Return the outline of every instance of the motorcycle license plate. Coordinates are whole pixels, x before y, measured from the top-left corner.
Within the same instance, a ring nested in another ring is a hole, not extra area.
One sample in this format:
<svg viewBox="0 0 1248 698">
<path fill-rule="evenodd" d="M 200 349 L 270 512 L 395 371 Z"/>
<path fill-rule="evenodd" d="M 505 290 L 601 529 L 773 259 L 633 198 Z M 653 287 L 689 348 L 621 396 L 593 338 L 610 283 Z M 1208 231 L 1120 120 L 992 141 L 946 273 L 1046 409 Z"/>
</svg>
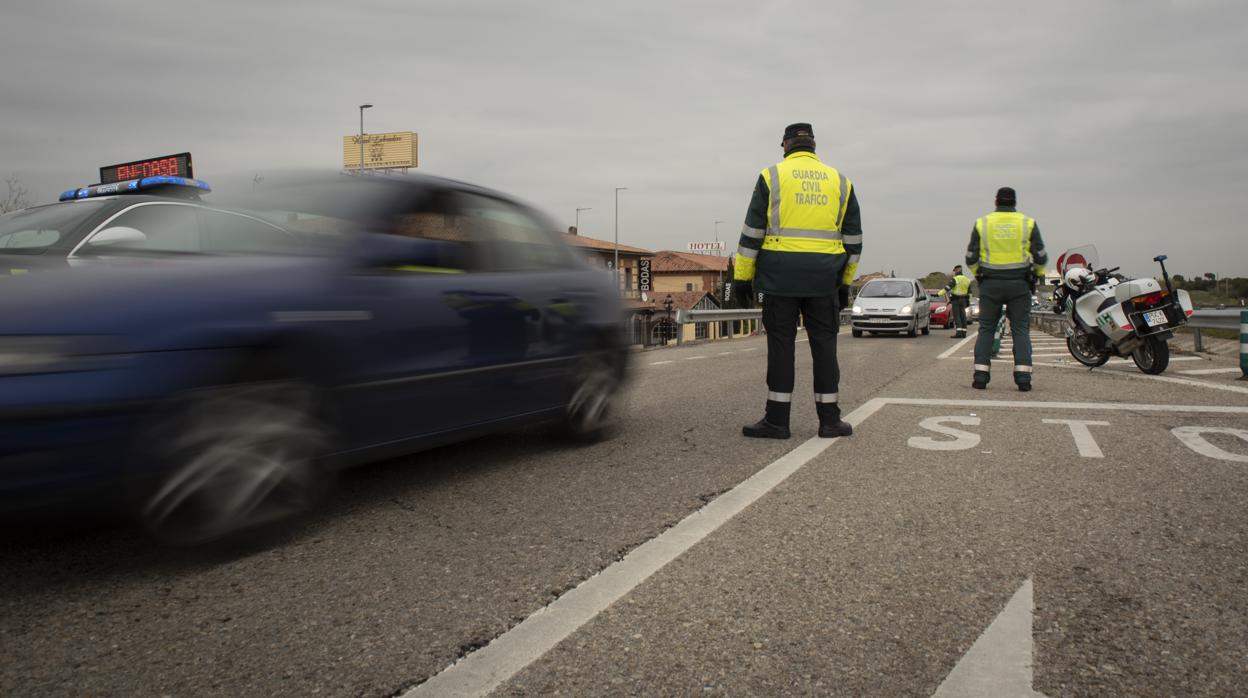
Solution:
<svg viewBox="0 0 1248 698">
<path fill-rule="evenodd" d="M 1151 327 L 1155 327 L 1167 324 L 1167 319 L 1164 311 L 1160 310 L 1144 312 L 1144 318 L 1145 324 Z"/>
</svg>

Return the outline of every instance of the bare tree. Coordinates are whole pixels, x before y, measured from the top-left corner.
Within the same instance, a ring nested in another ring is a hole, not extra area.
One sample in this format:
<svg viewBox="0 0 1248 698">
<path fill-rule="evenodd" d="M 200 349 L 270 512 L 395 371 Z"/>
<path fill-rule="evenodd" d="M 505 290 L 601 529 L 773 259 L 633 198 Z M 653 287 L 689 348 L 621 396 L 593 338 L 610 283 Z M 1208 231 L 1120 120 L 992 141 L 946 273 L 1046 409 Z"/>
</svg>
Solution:
<svg viewBox="0 0 1248 698">
<path fill-rule="evenodd" d="M 30 199 L 28 190 L 21 185 L 20 180 L 16 175 L 11 175 L 4 180 L 7 186 L 7 191 L 0 201 L 0 213 L 4 213 L 28 207 L 33 203 Z"/>
</svg>

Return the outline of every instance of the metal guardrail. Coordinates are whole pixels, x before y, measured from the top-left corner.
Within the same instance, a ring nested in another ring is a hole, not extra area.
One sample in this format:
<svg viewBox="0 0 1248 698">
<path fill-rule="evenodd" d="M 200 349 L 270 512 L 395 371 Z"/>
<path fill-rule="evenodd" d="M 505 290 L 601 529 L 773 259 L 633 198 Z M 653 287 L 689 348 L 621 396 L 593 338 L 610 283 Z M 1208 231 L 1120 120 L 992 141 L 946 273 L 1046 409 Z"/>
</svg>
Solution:
<svg viewBox="0 0 1248 698">
<path fill-rule="evenodd" d="M 676 310 L 675 322 L 679 324 L 710 322 L 718 322 L 744 320 L 761 320 L 762 310 L 754 307 L 754 309 L 725 309 L 703 310 Z M 840 314 L 840 323 L 845 325 L 851 314 L 850 310 L 843 310 Z"/>
</svg>

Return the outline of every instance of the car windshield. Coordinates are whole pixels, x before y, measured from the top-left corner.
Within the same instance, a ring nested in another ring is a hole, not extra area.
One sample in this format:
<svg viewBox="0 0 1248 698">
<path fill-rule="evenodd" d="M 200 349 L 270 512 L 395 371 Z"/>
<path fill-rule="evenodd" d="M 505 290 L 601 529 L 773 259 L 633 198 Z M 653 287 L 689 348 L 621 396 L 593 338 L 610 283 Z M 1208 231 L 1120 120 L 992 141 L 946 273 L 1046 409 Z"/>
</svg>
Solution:
<svg viewBox="0 0 1248 698">
<path fill-rule="evenodd" d="M 63 239 L 86 218 L 99 210 L 100 201 L 82 201 L 65 204 L 57 204 L 20 210 L 0 216 L 0 254 L 39 254 Z"/>
<path fill-rule="evenodd" d="M 912 298 L 914 293 L 914 286 L 910 282 L 895 280 L 873 281 L 865 286 L 860 294 L 861 297 L 874 298 Z"/>
</svg>

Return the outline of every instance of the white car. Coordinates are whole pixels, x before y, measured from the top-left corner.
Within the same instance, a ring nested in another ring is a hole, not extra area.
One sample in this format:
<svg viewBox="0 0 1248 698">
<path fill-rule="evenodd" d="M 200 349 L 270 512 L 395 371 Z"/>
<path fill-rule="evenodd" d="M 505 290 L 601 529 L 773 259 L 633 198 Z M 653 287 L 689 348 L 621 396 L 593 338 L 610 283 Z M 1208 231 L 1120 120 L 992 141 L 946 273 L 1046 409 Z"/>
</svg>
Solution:
<svg viewBox="0 0 1248 698">
<path fill-rule="evenodd" d="M 865 331 L 872 334 L 904 332 L 912 338 L 920 332 L 926 336 L 930 330 L 930 304 L 926 293 L 917 280 L 906 278 L 883 278 L 870 281 L 861 290 L 855 300 L 852 309 L 851 332 L 854 337 L 861 337 Z"/>
</svg>

